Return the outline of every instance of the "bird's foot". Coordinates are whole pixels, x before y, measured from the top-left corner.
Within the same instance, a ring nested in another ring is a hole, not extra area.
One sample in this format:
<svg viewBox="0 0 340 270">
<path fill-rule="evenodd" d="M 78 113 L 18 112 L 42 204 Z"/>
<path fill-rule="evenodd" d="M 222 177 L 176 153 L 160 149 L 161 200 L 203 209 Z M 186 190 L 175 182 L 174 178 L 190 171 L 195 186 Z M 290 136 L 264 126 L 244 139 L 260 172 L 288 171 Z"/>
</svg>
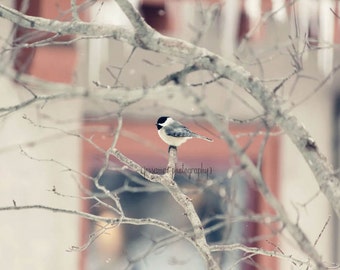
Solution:
<svg viewBox="0 0 340 270">
<path fill-rule="evenodd" d="M 174 148 L 177 152 L 177 147 L 175 146 L 170 145 L 168 149 L 168 154 L 170 152 L 171 148 Z"/>
</svg>

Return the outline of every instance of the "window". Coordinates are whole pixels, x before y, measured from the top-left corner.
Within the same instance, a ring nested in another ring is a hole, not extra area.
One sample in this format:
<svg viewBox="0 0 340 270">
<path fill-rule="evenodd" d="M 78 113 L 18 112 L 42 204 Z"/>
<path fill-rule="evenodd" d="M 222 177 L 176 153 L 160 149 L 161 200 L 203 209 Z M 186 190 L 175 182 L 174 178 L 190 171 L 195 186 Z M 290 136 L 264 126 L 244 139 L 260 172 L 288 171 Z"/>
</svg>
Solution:
<svg viewBox="0 0 340 270">
<path fill-rule="evenodd" d="M 227 146 L 221 140 L 207 146 L 194 147 L 194 139 L 189 146 L 183 145 L 179 150 L 176 179 L 178 184 L 192 199 L 208 233 L 207 240 L 211 243 L 242 243 L 248 246 L 271 245 L 278 241 L 272 234 L 273 226 L 257 222 L 250 217 L 254 214 L 270 213 L 270 208 L 263 202 L 249 176 L 242 171 L 232 174 L 228 169 L 234 166 L 230 162 Z M 86 243 L 90 234 L 99 236 L 82 255 L 80 270 L 108 269 L 126 267 L 129 262 L 137 269 L 166 269 L 171 266 L 169 269 L 199 269 L 203 265 L 195 249 L 186 241 L 177 238 L 161 229 L 151 225 L 123 225 L 116 227 L 104 224 L 82 221 L 82 243 Z M 182 211 L 161 185 L 151 183 L 128 170 L 115 170 L 118 161 L 112 160 L 110 165 L 111 169 L 104 172 L 99 181 L 108 191 L 115 191 L 128 218 L 153 218 L 168 222 L 172 225 L 182 229 L 191 229 Z M 141 164 L 147 170 L 162 173 L 167 163 L 166 151 L 167 147 L 160 140 L 151 121 L 135 121 L 131 120 L 124 123 L 118 147 L 124 154 Z M 221 262 L 227 266 L 235 265 L 235 269 L 250 270 L 257 269 L 258 265 L 265 265 L 271 269 L 275 269 L 276 259 L 256 256 L 242 260 L 244 253 L 237 251 L 221 253 Z M 99 123 L 84 123 L 85 137 L 91 137 L 94 143 L 105 149 L 110 145 L 115 124 L 111 121 Z M 268 141 L 268 147 L 263 160 L 263 173 L 270 181 L 269 185 L 275 193 L 278 183 L 277 174 L 278 138 L 274 137 Z M 95 200 L 83 202 L 84 210 L 101 216 L 116 217 L 114 209 L 110 211 L 102 204 L 107 202 L 113 207 L 117 206 L 90 181 L 84 179 L 84 184 L 91 193 L 97 194 L 103 203 L 99 203 Z M 102 166 L 103 156 L 91 145 L 84 143 L 83 164 L 83 171 L 89 175 L 96 176 Z M 254 140 L 254 145 L 248 147 L 249 155 L 256 157 L 259 143 Z M 232 128 L 234 132 L 249 132 L 256 128 L 236 126 Z M 160 158 L 159 149 L 164 149 Z M 152 142 L 146 145 L 140 141 Z M 196 172 L 187 170 L 197 168 Z M 139 141 L 136 136 L 144 137 Z M 204 173 L 198 174 L 200 168 Z"/>
<path fill-rule="evenodd" d="M 67 83 L 72 82 L 75 68 L 76 66 L 76 51 L 74 46 L 70 45 L 62 45 L 62 42 L 68 41 L 73 37 L 68 35 L 60 36 L 53 33 L 43 32 L 33 30 L 20 27 L 17 27 L 13 41 L 15 48 L 13 51 L 14 63 L 14 67 L 19 73 L 27 73 L 48 81 L 61 82 Z M 70 19 L 70 0 L 41 1 L 37 0 L 33 3 L 29 3 L 27 6 L 26 15 L 46 17 L 61 20 L 66 20 Z M 31 46 L 32 47 L 23 46 L 23 44 L 27 44 L 31 45 L 36 42 L 52 38 L 56 42 L 60 43 L 57 45 L 50 45 L 41 47 Z M 23 3 L 27 1 L 19 0 L 15 2 L 15 8 L 18 10 L 23 10 L 25 6 Z"/>
<path fill-rule="evenodd" d="M 340 96 L 338 93 L 337 95 L 334 102 L 335 102 L 334 107 L 334 130 L 333 136 L 334 156 L 334 167 L 339 169 L 340 165 Z M 335 261 L 339 261 L 340 242 L 340 238 L 335 238 L 333 242 L 332 251 L 332 260 Z M 339 230 L 340 222 L 339 218 L 336 218 L 336 215 L 334 215 L 333 222 L 333 235 L 339 235 Z"/>
</svg>

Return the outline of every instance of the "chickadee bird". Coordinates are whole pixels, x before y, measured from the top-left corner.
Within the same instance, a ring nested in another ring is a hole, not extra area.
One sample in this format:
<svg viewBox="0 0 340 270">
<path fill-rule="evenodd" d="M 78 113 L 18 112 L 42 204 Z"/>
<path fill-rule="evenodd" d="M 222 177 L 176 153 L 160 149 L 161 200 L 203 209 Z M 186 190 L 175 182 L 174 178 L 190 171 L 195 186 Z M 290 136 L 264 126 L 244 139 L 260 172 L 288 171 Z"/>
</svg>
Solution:
<svg viewBox="0 0 340 270">
<path fill-rule="evenodd" d="M 197 138 L 205 140 L 210 142 L 214 141 L 212 139 L 202 136 L 191 131 L 186 127 L 182 124 L 180 122 L 176 121 L 170 117 L 166 116 L 163 116 L 158 119 L 156 124 L 160 138 L 171 147 L 175 147 L 179 146 L 185 142 L 189 139 L 193 138 Z"/>
</svg>

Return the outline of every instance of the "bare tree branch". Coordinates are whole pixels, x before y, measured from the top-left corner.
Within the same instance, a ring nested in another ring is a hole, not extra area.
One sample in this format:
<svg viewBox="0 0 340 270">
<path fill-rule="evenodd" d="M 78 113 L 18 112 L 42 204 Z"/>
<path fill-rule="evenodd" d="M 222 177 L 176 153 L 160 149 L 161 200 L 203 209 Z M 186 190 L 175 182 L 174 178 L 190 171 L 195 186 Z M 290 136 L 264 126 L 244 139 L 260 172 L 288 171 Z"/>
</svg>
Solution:
<svg viewBox="0 0 340 270">
<path fill-rule="evenodd" d="M 121 152 L 116 149 L 111 150 L 112 155 L 114 156 L 123 163 L 128 166 L 134 171 L 138 173 L 150 181 L 162 184 L 169 192 L 176 201 L 184 210 L 184 214 L 188 219 L 192 225 L 194 237 L 193 238 L 196 247 L 202 255 L 206 261 L 209 269 L 219 269 L 218 265 L 212 256 L 208 245 L 206 240 L 203 226 L 197 214 L 191 199 L 184 194 L 173 179 L 175 175 L 175 168 L 177 157 L 177 152 L 176 148 L 171 147 L 169 150 L 169 158 L 168 162 L 167 171 L 164 175 L 159 175 L 150 173 L 143 168 L 139 165 L 122 154 Z"/>
<path fill-rule="evenodd" d="M 195 68 L 199 69 L 208 70 L 214 73 L 219 77 L 228 79 L 245 89 L 262 105 L 267 114 L 268 120 L 277 124 L 290 138 L 302 154 L 314 175 L 322 192 L 325 194 L 338 216 L 340 216 L 340 183 L 326 159 L 318 150 L 312 150 L 307 147 L 307 140 L 312 137 L 308 132 L 295 117 L 290 115 L 281 108 L 282 100 L 267 89 L 258 78 L 254 77 L 247 71 L 243 68 L 214 54 L 203 48 L 198 47 L 187 42 L 173 38 L 166 37 L 147 26 L 140 16 L 128 1 L 120 0 L 117 2 L 128 17 L 136 29 L 136 34 L 124 28 L 108 25 L 98 25 L 90 23 L 78 22 L 63 22 L 28 16 L 0 4 L 0 16 L 13 22 L 23 27 L 44 31 L 48 31 L 63 34 L 75 34 L 87 36 L 106 36 L 110 35 L 114 39 L 127 42 L 134 47 L 140 47 L 146 49 L 171 55 L 195 64 Z M 36 99 L 30 99 L 25 106 L 31 104 Z"/>
<path fill-rule="evenodd" d="M 278 258 L 291 261 L 294 264 L 300 267 L 304 265 L 308 265 L 308 261 L 302 261 L 294 258 L 290 255 L 283 254 L 282 252 L 278 251 L 270 251 L 255 247 L 250 247 L 240 244 L 232 244 L 228 245 L 212 245 L 211 248 L 212 252 L 231 251 L 238 250 L 243 251 L 248 254 L 261 255 Z"/>
<path fill-rule="evenodd" d="M 72 210 L 52 207 L 38 204 L 34 205 L 28 205 L 20 206 L 17 202 L 15 206 L 10 206 L 0 207 L 0 211 L 11 211 L 15 210 L 16 211 L 23 210 L 36 209 L 45 210 L 57 213 L 61 213 L 79 216 L 86 219 L 94 221 L 100 221 L 105 222 L 112 225 L 117 224 L 121 224 L 144 225 L 151 225 L 159 227 L 175 234 L 181 236 L 185 238 L 187 236 L 180 230 L 166 222 L 161 221 L 157 219 L 147 218 L 140 218 L 138 219 L 125 217 L 121 218 L 116 218 L 114 219 L 110 218 L 79 211 L 77 210 Z"/>
<path fill-rule="evenodd" d="M 55 90 L 46 95 L 33 88 L 24 74 L 20 79 L 16 74 L 5 74 L 19 80 L 25 89 L 28 98 L 13 105 L 0 108 L 0 118 L 40 102 L 45 103 L 55 100 L 79 98 L 83 99 L 109 101 L 118 104 L 118 125 L 114 132 L 112 142 L 108 149 L 102 149 L 91 140 L 73 132 L 62 132 L 67 135 L 77 137 L 95 147 L 105 158 L 104 163 L 97 174 L 93 177 L 73 169 L 57 160 L 33 158 L 22 147 L 20 152 L 32 160 L 53 162 L 91 181 L 97 189 L 103 192 L 102 197 L 97 194 L 92 194 L 95 202 L 118 215 L 115 219 L 102 217 L 82 212 L 39 205 L 18 206 L 17 201 L 13 200 L 13 206 L 0 208 L 0 211 L 6 211 L 30 209 L 40 209 L 75 215 L 94 221 L 107 223 L 91 236 L 87 243 L 78 249 L 87 248 L 95 239 L 109 228 L 120 224 L 153 225 L 168 231 L 178 238 L 187 240 L 194 245 L 206 262 L 209 269 L 220 269 L 211 252 L 237 250 L 244 251 L 245 255 L 234 263 L 235 265 L 245 260 L 249 260 L 256 265 L 255 255 L 263 255 L 287 260 L 298 267 L 303 266 L 309 268 L 310 262 L 297 259 L 278 251 L 270 251 L 258 248 L 253 248 L 240 244 L 224 244 L 209 246 L 207 239 L 207 233 L 223 227 L 227 223 L 226 218 L 208 229 L 203 228 L 210 220 L 201 220 L 185 188 L 180 188 L 174 180 L 176 168 L 177 153 L 175 148 L 170 148 L 167 168 L 165 174 L 161 175 L 152 173 L 124 155 L 116 148 L 123 122 L 122 113 L 128 106 L 141 100 L 149 94 L 161 90 L 165 92 L 174 90 L 189 93 L 201 110 L 196 114 L 209 120 L 239 159 L 241 164 L 236 170 L 246 170 L 254 179 L 257 189 L 275 211 L 275 220 L 283 226 L 279 229 L 287 231 L 318 269 L 327 269 L 315 247 L 329 222 L 329 218 L 313 244 L 299 225 L 299 213 L 296 222 L 291 220 L 283 206 L 270 191 L 263 178 L 261 167 L 264 148 L 272 127 L 278 127 L 279 131 L 274 134 L 287 134 L 305 159 L 315 177 L 320 189 L 326 196 L 339 218 L 340 216 L 340 182 L 327 160 L 320 152 L 314 140 L 300 122 L 285 109 L 286 101 L 276 93 L 293 77 L 296 83 L 303 75 L 298 74 L 303 68 L 303 55 L 310 45 L 306 40 L 302 52 L 291 40 L 292 47 L 288 52 L 291 58 L 293 70 L 272 89 L 266 86 L 266 81 L 255 77 L 241 66 L 195 44 L 162 35 L 148 25 L 140 14 L 128 0 L 115 0 L 128 18 L 134 30 L 116 26 L 82 22 L 78 13 L 81 6 L 74 0 L 70 0 L 71 6 L 72 21 L 65 22 L 29 16 L 0 4 L 0 16 L 18 26 L 43 32 L 55 33 L 53 36 L 39 35 L 35 41 L 13 45 L 5 44 L 3 51 L 7 53 L 14 49 L 41 47 L 53 44 L 68 45 L 83 39 L 112 39 L 132 45 L 132 50 L 116 76 L 107 68 L 114 81 L 113 85 L 106 85 L 96 81 L 92 89 L 61 84 L 53 84 L 33 79 L 33 84 Z M 125 191 L 137 192 L 149 190 L 146 186 L 136 188 L 125 185 L 113 191 L 98 183 L 109 167 L 111 156 L 115 158 L 151 182 L 162 184 L 162 190 L 166 190 L 183 210 L 192 227 L 188 232 L 171 226 L 167 223 L 152 219 L 135 219 L 126 217 L 118 195 Z M 245 90 L 264 109 L 259 111 L 244 100 L 244 104 L 257 116 L 248 120 L 230 120 L 245 123 L 260 119 L 267 128 L 266 132 L 260 131 L 246 134 L 252 138 L 242 148 L 235 139 L 244 135 L 232 135 L 225 128 L 228 124 L 223 115 L 217 115 L 204 105 L 200 97 L 191 92 L 191 88 L 216 83 L 225 88 L 222 79 L 231 81 L 240 88 Z M 132 89 L 120 84 L 121 75 L 138 48 L 170 56 L 183 66 L 180 70 L 166 75 L 146 91 L 143 87 Z M 265 138 L 257 155 L 258 161 L 257 166 L 245 152 L 258 134 L 264 134 Z M 199 70 L 209 74 L 210 79 L 197 83 L 186 83 L 186 79 Z M 331 73 L 309 94 L 303 98 L 303 102 L 319 91 L 330 78 L 339 70 L 340 66 L 335 66 Z M 248 40 L 264 21 L 268 20 L 276 11 L 272 11 L 261 18 L 257 24 L 246 35 L 244 41 Z M 207 15 L 202 17 L 211 23 L 216 11 L 214 6 L 209 6 Z M 198 33 L 194 42 L 198 42 L 208 27 L 208 23 Z M 56 40 L 63 35 L 74 35 L 75 37 L 67 41 Z M 252 242 L 263 239 L 262 235 L 251 237 Z M 25 116 L 35 127 L 46 128 L 42 125 L 38 125 Z M 256 61 L 262 70 L 262 60 L 256 57 Z M 254 214 L 252 221 L 265 222 L 262 218 L 257 220 Z M 197 193 L 204 193 L 206 187 L 201 187 Z M 110 199 L 113 204 L 108 203 L 103 199 Z M 287 5 L 293 5 L 296 1 L 290 1 Z M 148 253 L 158 246 L 156 245 L 145 253 Z M 173 237 L 169 242 L 175 241 Z"/>
<path fill-rule="evenodd" d="M 280 218 L 283 224 L 303 251 L 310 256 L 316 265 L 318 269 L 325 269 L 325 266 L 324 266 L 320 256 L 314 247 L 300 227 L 292 222 L 288 216 L 285 210 L 279 201 L 275 197 L 271 192 L 267 186 L 263 178 L 260 168 L 257 167 L 245 152 L 239 145 L 233 136 L 229 132 L 225 130 L 223 122 L 219 119 L 212 113 L 206 109 L 206 116 L 223 137 L 239 158 L 241 163 L 254 179 L 255 182 L 260 192 L 274 209 Z"/>
</svg>

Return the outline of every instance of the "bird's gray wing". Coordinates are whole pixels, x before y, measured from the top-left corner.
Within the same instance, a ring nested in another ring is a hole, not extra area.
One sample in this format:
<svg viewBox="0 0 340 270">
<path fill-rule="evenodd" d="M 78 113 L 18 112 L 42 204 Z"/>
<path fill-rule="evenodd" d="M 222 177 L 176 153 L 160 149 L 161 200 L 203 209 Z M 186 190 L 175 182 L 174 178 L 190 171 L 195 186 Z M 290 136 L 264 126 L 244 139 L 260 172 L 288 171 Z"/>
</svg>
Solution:
<svg viewBox="0 0 340 270">
<path fill-rule="evenodd" d="M 167 126 L 163 127 L 165 129 L 165 133 L 169 136 L 178 137 L 191 137 L 195 135 L 195 133 L 191 132 L 188 128 L 183 125 L 178 123 L 179 124 L 173 125 L 170 127 Z"/>
</svg>

